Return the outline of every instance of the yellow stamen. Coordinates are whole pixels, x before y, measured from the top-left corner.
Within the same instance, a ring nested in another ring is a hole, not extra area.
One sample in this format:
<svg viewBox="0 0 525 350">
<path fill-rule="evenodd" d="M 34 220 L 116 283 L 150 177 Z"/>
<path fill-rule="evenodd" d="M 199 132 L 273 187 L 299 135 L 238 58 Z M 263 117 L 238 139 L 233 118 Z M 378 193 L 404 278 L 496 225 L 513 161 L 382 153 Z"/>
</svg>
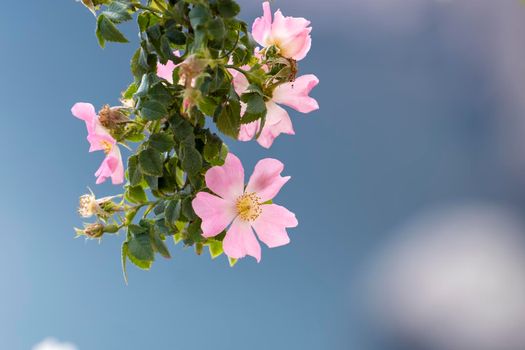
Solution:
<svg viewBox="0 0 525 350">
<path fill-rule="evenodd" d="M 103 150 L 106 155 L 109 154 L 113 147 L 113 144 L 111 142 L 104 140 L 101 141 L 101 145 L 103 149 Z"/>
<path fill-rule="evenodd" d="M 238 198 L 236 204 L 236 208 L 239 216 L 242 220 L 247 221 L 254 221 L 259 217 L 262 212 L 261 206 L 260 199 L 255 192 L 250 193 L 245 193 Z"/>
</svg>

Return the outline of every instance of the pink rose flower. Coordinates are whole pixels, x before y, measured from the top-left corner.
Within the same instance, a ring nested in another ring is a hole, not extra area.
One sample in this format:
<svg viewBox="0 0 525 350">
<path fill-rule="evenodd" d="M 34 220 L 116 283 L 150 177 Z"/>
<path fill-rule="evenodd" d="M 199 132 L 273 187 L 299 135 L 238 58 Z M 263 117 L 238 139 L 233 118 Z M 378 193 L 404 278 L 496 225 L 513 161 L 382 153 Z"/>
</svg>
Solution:
<svg viewBox="0 0 525 350">
<path fill-rule="evenodd" d="M 71 111 L 74 116 L 85 121 L 88 133 L 87 139 L 90 144 L 89 152 L 103 150 L 106 156 L 101 165 L 94 175 L 97 176 L 97 184 L 103 183 L 107 178 L 111 178 L 113 184 L 120 184 L 124 182 L 124 168 L 121 154 L 116 141 L 110 134 L 101 124 L 98 116 L 93 105 L 88 103 L 77 103 L 72 107 Z"/>
<path fill-rule="evenodd" d="M 277 87 L 274 91 L 271 100 L 266 102 L 267 113 L 265 123 L 262 131 L 257 141 L 260 145 L 266 148 L 270 148 L 274 140 L 282 133 L 291 135 L 295 134 L 291 120 L 287 111 L 277 104 L 283 104 L 303 113 L 309 113 L 320 108 L 317 101 L 308 95 L 311 91 L 319 82 L 318 78 L 312 74 L 308 74 L 298 77 L 295 81 L 282 84 Z M 260 121 L 256 121 L 248 124 L 242 124 L 238 139 L 241 141 L 250 141 L 256 136 L 260 125 Z M 247 90 L 249 83 L 245 76 L 239 72 L 231 69 L 229 70 L 233 77 L 233 84 L 237 94 L 241 95 Z M 242 105 L 241 114 L 247 106 Z"/>
<path fill-rule="evenodd" d="M 264 15 L 256 19 L 252 26 L 252 34 L 256 42 L 265 47 L 274 45 L 280 50 L 280 54 L 284 57 L 296 60 L 300 60 L 304 58 L 310 49 L 311 45 L 311 38 L 310 33 L 312 29 L 309 21 L 303 18 L 288 17 L 284 17 L 279 9 L 275 12 L 275 16 L 272 23 L 272 16 L 269 2 L 264 2 L 263 7 Z"/>
<path fill-rule="evenodd" d="M 283 163 L 277 160 L 269 158 L 259 161 L 245 189 L 244 184 L 244 169 L 239 159 L 234 155 L 229 153 L 223 166 L 215 166 L 208 170 L 205 177 L 207 187 L 217 195 L 204 192 L 199 192 L 192 203 L 193 209 L 202 220 L 201 228 L 205 237 L 212 237 L 219 234 L 228 227 L 223 243 L 223 250 L 228 257 L 237 259 L 249 255 L 253 257 L 259 262 L 261 258 L 261 247 L 253 231 L 255 231 L 259 239 L 271 248 L 284 245 L 291 242 L 285 229 L 295 227 L 299 224 L 294 214 L 284 207 L 274 204 L 264 204 L 269 200 L 273 199 L 290 177 L 284 177 L 280 175 L 284 167 Z"/>
</svg>

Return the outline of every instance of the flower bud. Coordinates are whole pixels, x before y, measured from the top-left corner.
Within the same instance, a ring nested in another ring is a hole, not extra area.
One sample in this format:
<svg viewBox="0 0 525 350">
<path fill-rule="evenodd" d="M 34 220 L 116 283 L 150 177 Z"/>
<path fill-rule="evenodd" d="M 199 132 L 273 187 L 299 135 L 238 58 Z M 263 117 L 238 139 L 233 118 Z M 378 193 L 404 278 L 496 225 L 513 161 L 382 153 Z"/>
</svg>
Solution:
<svg viewBox="0 0 525 350">
<path fill-rule="evenodd" d="M 187 87 L 188 88 L 194 85 L 195 78 L 199 76 L 204 70 L 207 66 L 210 60 L 201 58 L 197 58 L 196 55 L 191 55 L 178 65 L 179 69 L 179 83 Z"/>
<path fill-rule="evenodd" d="M 99 112 L 99 120 L 102 125 L 108 129 L 115 129 L 121 124 L 129 120 L 121 111 L 119 107 L 115 107 L 111 108 L 109 105 L 105 105 Z"/>
<path fill-rule="evenodd" d="M 198 101 L 200 100 L 202 95 L 200 91 L 196 89 L 190 87 L 185 89 L 183 97 L 183 110 L 186 114 L 190 111 L 193 106 L 197 105 Z"/>
<path fill-rule="evenodd" d="M 85 225 L 84 229 L 80 229 L 76 228 L 75 229 L 77 236 L 79 236 L 83 235 L 87 237 L 92 239 L 99 238 L 104 234 L 104 225 L 101 223 L 93 223 L 89 224 L 85 224 Z"/>
</svg>

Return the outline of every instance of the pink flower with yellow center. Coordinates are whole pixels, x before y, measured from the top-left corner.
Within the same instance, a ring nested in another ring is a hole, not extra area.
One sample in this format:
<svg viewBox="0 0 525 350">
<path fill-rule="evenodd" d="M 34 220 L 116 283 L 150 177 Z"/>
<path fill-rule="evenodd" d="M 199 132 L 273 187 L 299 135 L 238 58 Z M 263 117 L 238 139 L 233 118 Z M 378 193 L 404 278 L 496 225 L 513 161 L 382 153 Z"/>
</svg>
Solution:
<svg viewBox="0 0 525 350">
<path fill-rule="evenodd" d="M 255 41 L 264 47 L 274 46 L 278 48 L 280 53 L 283 57 L 296 60 L 300 60 L 304 58 L 310 49 L 311 45 L 311 38 L 310 33 L 312 29 L 309 21 L 303 18 L 289 17 L 284 17 L 280 10 L 277 10 L 274 15 L 273 21 L 269 2 L 264 2 L 263 7 L 264 15 L 256 19 L 252 26 L 252 34 Z"/>
<path fill-rule="evenodd" d="M 270 248 L 281 246 L 290 243 L 286 228 L 296 227 L 298 223 L 294 214 L 282 206 L 266 203 L 275 197 L 282 187 L 290 178 L 280 176 L 284 166 L 279 160 L 269 158 L 261 160 L 257 163 L 246 187 L 244 185 L 244 169 L 239 159 L 234 155 L 229 153 L 223 166 L 216 166 L 209 169 L 205 175 L 206 185 L 214 194 L 199 191 L 192 203 L 194 211 L 202 220 L 201 228 L 204 237 L 214 237 L 227 228 L 226 235 L 223 241 L 223 250 L 228 257 L 238 259 L 248 255 L 253 257 L 259 262 L 261 258 L 261 247 L 255 235 L 254 230 L 258 238 Z"/>
<path fill-rule="evenodd" d="M 289 114 L 285 109 L 278 105 L 283 104 L 303 113 L 309 113 L 320 108 L 315 99 L 309 96 L 310 91 L 320 82 L 314 74 L 308 74 L 296 78 L 294 82 L 289 82 L 279 85 L 273 92 L 272 98 L 266 102 L 266 107 L 267 111 L 266 118 L 263 128 L 257 140 L 260 145 L 266 148 L 270 148 L 274 140 L 282 133 L 291 135 L 295 134 Z M 260 121 L 256 121 L 248 124 L 241 124 L 238 140 L 242 141 L 250 141 L 256 136 L 260 126 Z M 246 77 L 240 72 L 231 69 L 229 70 L 233 77 L 233 84 L 237 94 L 241 95 L 247 90 L 249 83 Z M 242 114 L 246 107 L 242 104 Z"/>
<path fill-rule="evenodd" d="M 107 178 L 111 178 L 113 184 L 120 184 L 124 182 L 124 168 L 121 154 L 116 141 L 102 125 L 99 120 L 99 116 L 96 114 L 94 106 L 88 103 L 77 103 L 72 107 L 71 111 L 74 116 L 85 121 L 88 133 L 87 139 L 90 144 L 89 152 L 102 150 L 106 155 L 101 165 L 94 175 L 97 176 L 97 184 L 103 183 Z"/>
</svg>

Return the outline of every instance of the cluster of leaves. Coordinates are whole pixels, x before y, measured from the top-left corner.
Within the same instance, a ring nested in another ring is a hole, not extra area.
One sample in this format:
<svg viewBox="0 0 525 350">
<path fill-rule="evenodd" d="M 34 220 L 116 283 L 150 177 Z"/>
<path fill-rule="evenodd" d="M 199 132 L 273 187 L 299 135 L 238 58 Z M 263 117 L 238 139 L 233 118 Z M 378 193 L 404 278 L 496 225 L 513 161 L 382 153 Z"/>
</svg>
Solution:
<svg viewBox="0 0 525 350">
<path fill-rule="evenodd" d="M 191 203 L 197 192 L 205 190 L 204 174 L 210 167 L 224 163 L 228 148 L 219 136 L 206 127 L 206 119 L 212 120 L 221 133 L 236 139 L 242 124 L 265 118 L 266 111 L 263 92 L 266 75 L 253 57 L 254 43 L 248 31 L 247 24 L 236 17 L 241 9 L 234 0 L 150 0 L 146 3 L 130 0 L 81 0 L 97 17 L 96 35 L 102 48 L 109 42 L 127 43 L 129 39 L 117 28 L 120 23 L 136 19 L 140 33 L 140 46 L 131 59 L 132 82 L 122 94 L 122 99 L 132 106 L 123 110 L 130 122 L 112 128 L 110 132 L 121 143 L 136 143 L 133 154 L 128 158 L 124 198 L 130 205 L 125 205 L 119 228 L 126 231 L 126 239 L 122 246 L 122 260 L 124 271 L 128 260 L 143 269 L 149 269 L 157 253 L 166 258 L 171 257 L 165 241 L 170 236 L 176 243 L 182 242 L 187 246 L 194 246 L 198 254 L 207 246 L 213 258 L 222 254 L 222 241 L 224 233 L 210 240 L 201 235 L 201 222 L 194 212 Z M 246 94 L 240 96 L 234 91 L 230 69 L 237 69 L 246 75 L 251 85 Z M 165 64 L 169 61 L 180 65 L 173 70 L 173 82 L 157 77 L 157 63 Z M 184 64 L 190 58 L 200 64 L 198 72 L 189 73 Z M 241 119 L 241 100 L 248 104 L 245 116 Z M 247 71 L 240 69 L 248 65 L 254 67 Z M 184 102 L 190 93 L 189 103 Z"/>
</svg>

